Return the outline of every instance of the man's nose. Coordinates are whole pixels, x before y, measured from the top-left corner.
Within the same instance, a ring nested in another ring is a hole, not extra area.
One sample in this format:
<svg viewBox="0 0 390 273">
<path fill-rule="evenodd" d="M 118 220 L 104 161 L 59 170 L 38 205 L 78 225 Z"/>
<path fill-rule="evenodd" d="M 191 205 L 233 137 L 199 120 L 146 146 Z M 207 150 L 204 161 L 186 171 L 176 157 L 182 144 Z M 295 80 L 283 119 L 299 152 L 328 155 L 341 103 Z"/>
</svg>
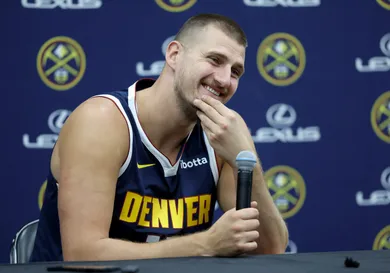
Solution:
<svg viewBox="0 0 390 273">
<path fill-rule="evenodd" d="M 221 66 L 223 67 L 219 67 L 219 68 L 215 74 L 215 80 L 219 86 L 221 88 L 222 88 L 226 89 L 230 87 L 231 81 L 231 68 L 228 66 Z"/>
</svg>

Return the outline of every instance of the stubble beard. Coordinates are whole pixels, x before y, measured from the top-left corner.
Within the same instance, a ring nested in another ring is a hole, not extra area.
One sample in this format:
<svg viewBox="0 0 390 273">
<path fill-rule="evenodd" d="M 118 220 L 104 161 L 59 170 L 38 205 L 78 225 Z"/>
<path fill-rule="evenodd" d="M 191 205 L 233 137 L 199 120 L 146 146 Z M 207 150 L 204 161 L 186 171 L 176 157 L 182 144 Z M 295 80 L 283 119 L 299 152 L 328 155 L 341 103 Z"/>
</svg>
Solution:
<svg viewBox="0 0 390 273">
<path fill-rule="evenodd" d="M 190 90 L 184 90 L 183 85 L 184 73 L 181 73 L 179 77 L 176 80 L 174 86 L 175 97 L 176 103 L 180 111 L 183 115 L 189 122 L 193 122 L 197 120 L 196 109 L 193 105 L 192 102 L 189 102 L 185 95 L 185 92 L 190 92 Z"/>
</svg>

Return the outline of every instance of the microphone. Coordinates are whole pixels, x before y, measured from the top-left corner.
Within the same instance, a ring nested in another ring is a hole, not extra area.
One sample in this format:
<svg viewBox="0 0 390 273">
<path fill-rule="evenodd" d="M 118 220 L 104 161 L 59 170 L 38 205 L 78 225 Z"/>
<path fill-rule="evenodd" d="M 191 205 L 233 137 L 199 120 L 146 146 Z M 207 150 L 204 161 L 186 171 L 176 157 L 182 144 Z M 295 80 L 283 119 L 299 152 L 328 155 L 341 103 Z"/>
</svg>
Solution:
<svg viewBox="0 0 390 273">
<path fill-rule="evenodd" d="M 257 159 L 254 153 L 250 151 L 241 151 L 236 158 L 236 164 L 238 168 L 237 186 L 236 207 L 237 210 L 250 207 L 251 200 L 252 180 L 253 173 L 253 169 L 257 161 Z"/>
</svg>

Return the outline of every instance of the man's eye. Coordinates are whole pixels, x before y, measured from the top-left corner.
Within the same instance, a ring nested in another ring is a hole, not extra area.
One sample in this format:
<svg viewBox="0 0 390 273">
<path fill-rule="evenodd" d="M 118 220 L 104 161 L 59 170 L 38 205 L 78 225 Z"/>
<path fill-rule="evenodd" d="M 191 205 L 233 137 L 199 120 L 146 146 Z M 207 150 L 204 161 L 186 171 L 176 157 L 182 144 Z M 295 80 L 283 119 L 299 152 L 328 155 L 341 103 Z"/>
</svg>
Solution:
<svg viewBox="0 0 390 273">
<path fill-rule="evenodd" d="M 216 57 L 209 57 L 211 60 L 217 64 L 220 64 L 220 60 Z"/>
<path fill-rule="evenodd" d="M 242 75 L 242 71 L 237 69 L 234 69 L 233 68 L 232 73 L 235 78 L 240 78 Z"/>
</svg>

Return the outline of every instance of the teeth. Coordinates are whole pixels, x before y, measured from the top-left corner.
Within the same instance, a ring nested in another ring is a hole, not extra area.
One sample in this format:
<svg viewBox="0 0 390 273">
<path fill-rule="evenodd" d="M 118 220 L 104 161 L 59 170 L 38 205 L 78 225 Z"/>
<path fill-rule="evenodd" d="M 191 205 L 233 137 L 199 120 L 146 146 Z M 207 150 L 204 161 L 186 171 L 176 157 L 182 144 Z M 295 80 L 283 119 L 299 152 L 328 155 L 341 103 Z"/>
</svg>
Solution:
<svg viewBox="0 0 390 273">
<path fill-rule="evenodd" d="M 212 93 L 213 94 L 217 96 L 220 96 L 220 93 L 211 88 L 210 86 L 204 85 L 205 89 L 206 89 Z"/>
</svg>

